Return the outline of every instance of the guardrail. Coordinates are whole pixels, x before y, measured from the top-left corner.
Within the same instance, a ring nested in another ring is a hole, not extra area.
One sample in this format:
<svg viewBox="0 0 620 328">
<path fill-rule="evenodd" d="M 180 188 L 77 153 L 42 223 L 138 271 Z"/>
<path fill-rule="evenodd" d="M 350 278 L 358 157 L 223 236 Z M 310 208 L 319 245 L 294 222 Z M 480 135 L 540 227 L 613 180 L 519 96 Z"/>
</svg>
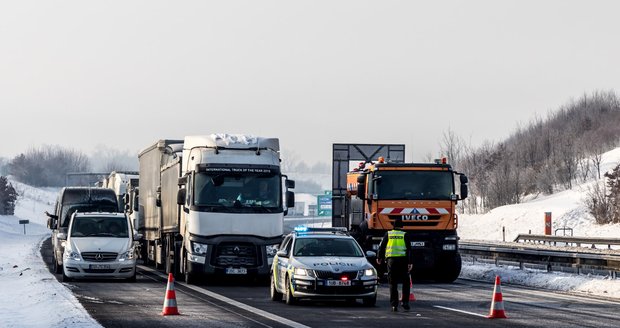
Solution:
<svg viewBox="0 0 620 328">
<path fill-rule="evenodd" d="M 590 274 L 605 275 L 616 279 L 620 274 L 620 251 L 611 251 L 612 253 L 605 253 L 590 251 L 580 251 L 553 249 L 543 249 L 533 246 L 529 247 L 517 244 L 509 245 L 476 242 L 460 241 L 460 252 L 465 261 L 469 260 L 473 263 L 479 262 L 488 264 L 516 266 L 522 269 L 531 269 L 542 270 L 550 272 L 555 271 L 577 274 Z"/>
<path fill-rule="evenodd" d="M 590 248 L 596 248 L 596 245 L 606 245 L 608 249 L 612 249 L 612 246 L 620 246 L 620 239 L 616 238 L 600 238 L 584 237 L 562 236 L 541 235 L 523 234 L 519 234 L 514 241 L 517 242 L 523 241 L 524 242 L 530 242 L 542 244 L 547 244 L 556 246 L 558 243 L 562 243 L 568 246 L 574 245 L 578 247 L 582 247 L 582 245 L 591 245 Z"/>
</svg>

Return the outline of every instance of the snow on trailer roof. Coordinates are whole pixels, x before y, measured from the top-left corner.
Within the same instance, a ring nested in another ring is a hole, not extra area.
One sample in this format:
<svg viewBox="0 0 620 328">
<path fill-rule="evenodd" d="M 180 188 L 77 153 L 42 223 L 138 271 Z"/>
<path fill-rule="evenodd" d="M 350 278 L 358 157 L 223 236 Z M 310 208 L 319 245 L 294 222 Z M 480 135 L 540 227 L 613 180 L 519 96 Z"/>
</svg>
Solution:
<svg viewBox="0 0 620 328">
<path fill-rule="evenodd" d="M 183 148 L 187 150 L 197 147 L 224 148 L 233 149 L 251 149 L 255 148 L 266 149 L 270 149 L 279 152 L 279 138 L 273 138 L 259 137 L 251 135 L 235 134 L 210 134 L 212 135 L 196 136 L 186 136 L 185 139 Z"/>
</svg>

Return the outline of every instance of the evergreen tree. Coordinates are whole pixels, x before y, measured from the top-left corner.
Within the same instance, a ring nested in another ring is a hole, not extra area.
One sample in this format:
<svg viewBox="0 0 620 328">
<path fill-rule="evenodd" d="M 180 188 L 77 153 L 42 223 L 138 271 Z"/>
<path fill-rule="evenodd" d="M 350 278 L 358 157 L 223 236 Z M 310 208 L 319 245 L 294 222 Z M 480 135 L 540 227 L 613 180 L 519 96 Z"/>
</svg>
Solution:
<svg viewBox="0 0 620 328">
<path fill-rule="evenodd" d="M 11 184 L 10 184 L 5 176 L 0 176 L 0 215 L 13 215 L 18 194 Z"/>
</svg>

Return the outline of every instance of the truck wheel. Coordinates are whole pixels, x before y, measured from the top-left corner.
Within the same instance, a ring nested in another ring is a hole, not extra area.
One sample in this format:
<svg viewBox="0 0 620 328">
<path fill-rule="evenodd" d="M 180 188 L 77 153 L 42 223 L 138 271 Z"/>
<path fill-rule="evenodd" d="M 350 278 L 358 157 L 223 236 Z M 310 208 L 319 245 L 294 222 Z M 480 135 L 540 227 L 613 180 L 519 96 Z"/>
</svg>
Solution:
<svg viewBox="0 0 620 328">
<path fill-rule="evenodd" d="M 273 274 L 271 274 L 270 283 L 270 297 L 272 301 L 281 301 L 283 296 L 282 293 L 278 292 L 277 289 L 275 285 L 275 278 L 274 280 Z"/>
<path fill-rule="evenodd" d="M 455 281 L 459 276 L 461 271 L 462 265 L 462 260 L 460 254 L 457 253 L 453 256 L 445 257 L 441 259 L 441 262 L 436 280 L 437 282 L 446 283 L 451 283 Z"/>
<path fill-rule="evenodd" d="M 287 305 L 294 305 L 296 304 L 298 300 L 293 296 L 292 291 L 290 280 L 287 276 L 286 279 L 286 284 L 285 282 L 286 287 L 285 289 L 286 297 L 285 301 Z"/>
<path fill-rule="evenodd" d="M 184 262 L 183 273 L 184 273 L 183 277 L 186 284 L 194 284 L 196 283 L 196 279 L 194 274 L 190 273 L 188 269 L 189 265 L 188 263 L 189 261 L 188 257 L 186 252 L 184 252 L 184 257 L 183 264 Z"/>
</svg>

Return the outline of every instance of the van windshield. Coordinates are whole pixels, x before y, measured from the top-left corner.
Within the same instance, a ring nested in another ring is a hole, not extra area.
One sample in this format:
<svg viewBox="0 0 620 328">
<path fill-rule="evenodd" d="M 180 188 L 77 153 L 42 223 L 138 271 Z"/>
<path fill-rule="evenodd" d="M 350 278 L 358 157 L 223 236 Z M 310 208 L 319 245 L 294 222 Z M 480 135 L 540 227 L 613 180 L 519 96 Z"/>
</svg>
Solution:
<svg viewBox="0 0 620 328">
<path fill-rule="evenodd" d="M 99 216 L 95 217 L 76 216 L 73 221 L 70 233 L 70 237 L 112 237 L 125 238 L 129 237 L 127 219 L 123 217 L 103 217 Z"/>
</svg>

